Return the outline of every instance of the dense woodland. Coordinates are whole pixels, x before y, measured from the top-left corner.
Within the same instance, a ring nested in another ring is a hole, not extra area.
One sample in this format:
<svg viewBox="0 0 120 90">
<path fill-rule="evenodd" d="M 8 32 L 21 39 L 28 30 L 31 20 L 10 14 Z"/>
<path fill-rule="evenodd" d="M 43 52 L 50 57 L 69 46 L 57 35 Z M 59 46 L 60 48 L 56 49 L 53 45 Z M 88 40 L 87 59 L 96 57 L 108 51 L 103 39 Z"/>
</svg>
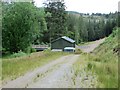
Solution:
<svg viewBox="0 0 120 90">
<path fill-rule="evenodd" d="M 119 17 L 118 12 L 106 14 L 96 13 L 90 14 L 92 15 L 86 14 L 70 11 L 66 11 L 66 7 L 64 1 L 59 2 L 55 2 L 47 1 L 44 3 L 44 7 L 39 8 L 34 5 L 34 2 L 23 2 L 11 3 L 3 2 L 2 5 L 2 44 L 3 48 L 1 48 L 5 51 L 9 51 L 10 53 L 17 52 L 21 50 L 26 52 L 29 51 L 30 51 L 31 46 L 34 44 L 46 44 L 50 45 L 50 43 L 52 40 L 62 36 L 67 36 L 75 40 L 77 45 L 78 44 L 84 42 L 97 40 L 101 38 L 103 38 L 111 34 L 114 27 L 115 28 L 116 26 L 120 26 L 120 25 L 116 23 L 119 22 L 118 17 L 120 18 L 120 15 Z"/>
</svg>

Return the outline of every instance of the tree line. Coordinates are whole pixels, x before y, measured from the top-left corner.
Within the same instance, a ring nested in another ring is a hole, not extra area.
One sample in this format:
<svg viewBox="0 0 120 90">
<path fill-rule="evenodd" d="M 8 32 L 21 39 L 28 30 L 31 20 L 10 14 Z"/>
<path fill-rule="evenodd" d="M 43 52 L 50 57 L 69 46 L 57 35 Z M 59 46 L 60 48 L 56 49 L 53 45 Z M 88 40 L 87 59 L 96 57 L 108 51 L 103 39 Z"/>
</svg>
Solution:
<svg viewBox="0 0 120 90">
<path fill-rule="evenodd" d="M 117 26 L 119 19 L 118 12 L 114 13 L 107 14 L 102 14 L 96 15 L 97 14 L 88 15 L 90 14 L 83 15 L 85 14 L 81 15 L 80 13 L 75 13 L 67 11 L 66 12 L 66 7 L 64 2 L 63 0 L 61 1 L 55 2 L 51 1 L 47 1 L 44 3 L 44 7 L 39 8 L 34 5 L 34 2 L 11 2 L 13 3 L 2 2 L 2 46 L 4 51 L 9 51 L 10 53 L 17 52 L 21 50 L 26 52 L 31 50 L 32 45 L 35 44 L 50 44 L 52 40 L 56 39 L 62 36 L 67 36 L 75 40 L 77 45 L 78 43 L 96 40 L 107 36 L 112 33 L 113 28 L 116 26 Z"/>
<path fill-rule="evenodd" d="M 111 34 L 114 27 L 117 26 L 118 17 L 116 16 L 118 16 L 117 11 L 116 13 L 110 14 L 109 14 L 107 19 L 106 16 L 102 15 L 101 16 L 95 15 L 81 15 L 72 13 L 68 14 L 69 19 L 68 17 L 68 19 L 67 26 L 69 34 L 68 36 L 73 37 L 71 38 L 75 39 L 77 44 L 83 42 L 88 41 L 92 41 L 97 40 L 101 38 L 103 38 Z"/>
</svg>

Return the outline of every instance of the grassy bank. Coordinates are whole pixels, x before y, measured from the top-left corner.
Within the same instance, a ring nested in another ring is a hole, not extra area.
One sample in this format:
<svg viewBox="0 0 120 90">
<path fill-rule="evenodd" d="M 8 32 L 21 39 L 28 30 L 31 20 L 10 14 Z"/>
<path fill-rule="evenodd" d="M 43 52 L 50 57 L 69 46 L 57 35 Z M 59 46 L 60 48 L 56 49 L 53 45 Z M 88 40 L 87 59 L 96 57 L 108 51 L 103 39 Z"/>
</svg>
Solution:
<svg viewBox="0 0 120 90">
<path fill-rule="evenodd" d="M 98 80 L 99 78 L 100 87 L 104 87 L 111 88 L 118 87 L 118 55 L 119 51 L 118 40 L 118 28 L 117 30 L 113 30 L 115 31 L 106 39 L 104 43 L 99 46 L 99 47 L 95 49 L 93 53 L 96 55 L 92 56 L 87 56 L 89 57 L 93 57 L 89 60 L 93 60 L 95 64 L 96 68 L 95 66 L 95 71 L 99 77 Z"/>
<path fill-rule="evenodd" d="M 36 52 L 29 55 L 19 57 L 13 58 L 8 58 L 7 56 L 7 59 L 2 59 L 2 79 L 3 81 L 11 79 L 11 80 L 16 78 L 20 76 L 25 74 L 25 73 L 30 71 L 36 68 L 46 64 L 52 61 L 53 60 L 58 59 L 56 58 L 60 57 L 64 55 L 66 55 L 69 53 L 60 52 L 56 52 L 47 51 L 43 52 Z"/>
<path fill-rule="evenodd" d="M 90 54 L 91 53 L 87 54 L 84 54 L 86 53 L 81 54 L 80 60 L 78 60 L 78 61 L 75 65 L 76 69 L 74 70 L 77 72 L 79 72 L 80 68 L 84 65 L 86 71 L 87 70 L 96 74 L 97 78 L 97 86 L 95 87 L 102 88 L 117 88 L 118 86 L 118 56 L 120 48 L 118 45 L 118 34 L 120 35 L 118 31 L 119 30 L 120 30 L 120 29 L 117 29 L 118 30 L 114 30 L 114 31 L 110 36 L 106 38 L 105 42 L 104 42 L 98 47 Z"/>
<path fill-rule="evenodd" d="M 88 54 L 86 59 L 87 59 L 88 62 L 90 66 L 94 68 L 90 70 L 94 70 L 98 76 L 98 87 L 109 88 L 114 88 L 118 87 L 118 51 L 119 53 L 118 49 L 119 51 L 118 42 L 118 28 L 117 30 L 113 30 L 115 31 L 107 38 L 106 39 L 104 43 L 103 43 L 93 51 L 93 54 Z"/>
<path fill-rule="evenodd" d="M 87 59 L 87 55 L 89 55 L 87 53 L 84 53 L 80 54 L 80 57 L 77 62 L 73 64 L 73 68 L 74 74 L 72 78 L 74 80 L 72 80 L 75 84 L 76 85 L 81 88 L 96 88 L 98 84 L 97 81 L 97 76 L 93 70 L 92 69 L 92 68 Z"/>
</svg>

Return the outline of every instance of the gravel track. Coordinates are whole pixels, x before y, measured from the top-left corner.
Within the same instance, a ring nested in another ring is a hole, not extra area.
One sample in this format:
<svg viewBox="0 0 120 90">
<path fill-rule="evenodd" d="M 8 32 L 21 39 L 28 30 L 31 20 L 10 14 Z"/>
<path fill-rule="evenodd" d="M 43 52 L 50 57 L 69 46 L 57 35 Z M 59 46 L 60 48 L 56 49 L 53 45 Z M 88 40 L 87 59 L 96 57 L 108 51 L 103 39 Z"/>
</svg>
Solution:
<svg viewBox="0 0 120 90">
<path fill-rule="evenodd" d="M 80 55 L 71 54 L 71 55 L 64 56 L 53 61 L 43 66 L 36 69 L 35 70 L 25 74 L 25 75 L 18 78 L 12 81 L 8 81 L 7 84 L 3 85 L 2 88 L 74 88 L 78 87 L 80 88 L 85 87 L 83 88 L 87 87 L 86 84 L 87 83 L 92 80 L 95 76 L 90 74 L 88 76 L 87 73 L 88 72 L 82 72 L 81 70 L 81 75 L 76 77 L 75 80 L 77 83 L 79 80 L 79 85 L 78 83 L 76 84 L 74 83 L 72 78 L 74 75 L 74 71 L 72 71 L 72 67 L 75 62 L 79 59 L 80 59 Z M 82 46 L 78 46 L 77 48 L 79 48 L 85 52 L 89 53 L 89 52 L 93 51 L 96 47 L 104 41 L 104 39 L 102 39 L 97 41 L 96 41 L 91 44 L 86 45 Z M 87 80 L 82 81 L 87 75 Z M 85 82 L 87 81 L 88 81 L 88 82 Z"/>
<path fill-rule="evenodd" d="M 53 61 L 42 67 L 38 68 L 35 70 L 26 74 L 25 75 L 18 78 L 12 81 L 10 81 L 5 85 L 3 85 L 3 88 L 20 88 L 33 87 L 31 88 L 35 87 L 33 88 L 38 87 L 36 88 L 41 87 L 45 88 L 48 87 L 53 87 L 55 83 L 56 84 L 59 80 L 60 82 L 60 78 L 64 75 L 65 71 L 67 71 L 76 60 L 78 59 L 79 55 L 66 55 L 68 56 L 64 56 L 58 59 Z"/>
</svg>

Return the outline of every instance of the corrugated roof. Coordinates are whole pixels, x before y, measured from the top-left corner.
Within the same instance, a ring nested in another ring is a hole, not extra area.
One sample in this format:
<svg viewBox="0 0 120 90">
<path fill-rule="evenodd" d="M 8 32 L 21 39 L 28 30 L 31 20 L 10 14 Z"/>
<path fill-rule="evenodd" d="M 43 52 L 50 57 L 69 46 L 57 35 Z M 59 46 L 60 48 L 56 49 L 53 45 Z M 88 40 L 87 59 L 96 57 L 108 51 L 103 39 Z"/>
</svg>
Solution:
<svg viewBox="0 0 120 90">
<path fill-rule="evenodd" d="M 68 37 L 64 36 L 62 38 L 72 43 L 76 42 L 72 39 Z"/>
</svg>

